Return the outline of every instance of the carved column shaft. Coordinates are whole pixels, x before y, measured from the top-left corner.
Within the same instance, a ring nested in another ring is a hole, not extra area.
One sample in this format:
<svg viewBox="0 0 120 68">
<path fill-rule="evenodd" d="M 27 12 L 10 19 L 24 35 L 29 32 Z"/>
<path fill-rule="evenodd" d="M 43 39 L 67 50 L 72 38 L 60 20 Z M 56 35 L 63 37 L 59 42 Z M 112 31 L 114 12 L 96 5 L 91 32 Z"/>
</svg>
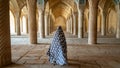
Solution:
<svg viewBox="0 0 120 68">
<path fill-rule="evenodd" d="M 15 13 L 15 17 L 16 25 L 16 29 L 17 35 L 21 35 L 20 24 L 20 14 L 21 14 L 20 10 L 17 10 Z"/>
<path fill-rule="evenodd" d="M 72 33 L 71 32 L 71 21 L 69 17 L 68 22 L 68 32 Z"/>
<path fill-rule="evenodd" d="M 10 64 L 11 64 L 11 50 L 10 37 L 10 25 L 9 21 L 10 23 L 9 18 L 9 0 L 0 0 L 0 67 Z"/>
<path fill-rule="evenodd" d="M 76 21 L 77 17 L 77 14 L 75 12 L 73 15 L 73 27 L 74 25 L 73 30 L 73 34 L 76 35 L 77 35 L 77 19 Z"/>
<path fill-rule="evenodd" d="M 81 9 L 79 10 L 78 11 L 78 38 L 83 38 L 83 29 L 84 17 L 84 12 L 83 11 L 85 10 Z"/>
<path fill-rule="evenodd" d="M 51 25 L 51 23 L 50 19 L 51 21 L 50 17 L 50 13 L 48 16 L 48 36 L 51 32 L 51 27 L 50 29 Z"/>
<path fill-rule="evenodd" d="M 117 27 L 116 38 L 120 38 L 120 10 L 119 3 L 116 7 L 117 11 Z"/>
<path fill-rule="evenodd" d="M 70 20 L 70 31 L 73 35 L 73 17 L 71 15 Z"/>
<path fill-rule="evenodd" d="M 69 32 L 69 24 L 68 26 L 69 22 L 67 19 L 66 24 L 66 31 Z"/>
<path fill-rule="evenodd" d="M 45 19 L 44 17 L 45 21 L 45 36 L 49 35 L 48 34 L 48 15 L 49 14 L 45 13 Z"/>
<path fill-rule="evenodd" d="M 29 29 L 30 43 L 33 44 L 37 44 L 37 29 L 36 16 L 36 1 L 38 0 L 27 0 L 28 12 L 28 17 Z"/>
<path fill-rule="evenodd" d="M 89 27 L 88 32 L 88 44 L 96 44 L 97 42 L 97 14 L 98 4 L 99 0 L 88 0 L 89 2 L 89 22 L 88 29 Z"/>
<path fill-rule="evenodd" d="M 101 29 L 101 35 L 105 36 L 106 34 L 106 16 L 104 11 L 102 11 L 101 14 L 102 18 Z"/>
<path fill-rule="evenodd" d="M 28 34 L 29 33 L 28 30 L 29 30 L 28 27 L 28 16 L 26 16 L 26 33 Z"/>
<path fill-rule="evenodd" d="M 39 25 L 40 30 L 39 28 L 40 32 L 40 38 L 45 38 L 44 25 L 44 12 L 42 11 L 40 12 L 39 13 L 39 21 L 40 27 Z"/>
</svg>

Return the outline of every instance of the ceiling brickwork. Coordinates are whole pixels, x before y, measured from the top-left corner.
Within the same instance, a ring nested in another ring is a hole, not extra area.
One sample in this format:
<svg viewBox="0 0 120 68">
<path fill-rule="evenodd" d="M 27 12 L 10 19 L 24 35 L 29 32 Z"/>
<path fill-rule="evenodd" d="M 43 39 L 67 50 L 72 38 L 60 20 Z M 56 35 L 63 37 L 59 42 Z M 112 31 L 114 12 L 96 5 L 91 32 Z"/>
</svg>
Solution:
<svg viewBox="0 0 120 68">
<path fill-rule="evenodd" d="M 49 10 L 51 10 L 54 17 L 55 18 L 60 17 L 58 16 L 62 16 L 67 19 L 70 15 L 71 14 L 73 13 L 71 12 L 76 12 L 77 8 L 76 7 L 76 3 L 78 2 L 80 1 L 79 0 L 50 0 L 46 0 L 47 3 L 46 4 L 47 7 L 50 7 L 45 9 L 49 12 Z M 102 11 L 103 10 L 107 12 L 110 8 L 114 10 L 115 8 L 115 4 L 118 4 L 120 1 L 120 0 L 100 0 L 99 3 L 99 7 Z M 23 12 L 24 13 L 25 13 L 27 9 L 27 7 L 23 9 L 22 9 L 26 4 L 26 0 L 10 0 L 10 10 L 13 11 L 18 11 L 20 8 Z M 88 4 L 88 0 L 85 0 L 86 4 L 86 7 L 90 6 Z M 84 0 L 80 0 L 81 3 L 82 2 L 84 2 Z M 38 1 L 40 2 L 44 1 L 42 0 L 43 1 Z"/>
</svg>

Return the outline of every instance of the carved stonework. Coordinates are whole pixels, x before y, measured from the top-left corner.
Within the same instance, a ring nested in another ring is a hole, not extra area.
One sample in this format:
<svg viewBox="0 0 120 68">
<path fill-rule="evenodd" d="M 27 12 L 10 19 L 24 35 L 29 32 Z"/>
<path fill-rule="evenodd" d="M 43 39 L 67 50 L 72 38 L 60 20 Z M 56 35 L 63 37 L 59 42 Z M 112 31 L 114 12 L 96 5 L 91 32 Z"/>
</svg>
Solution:
<svg viewBox="0 0 120 68">
<path fill-rule="evenodd" d="M 36 17 L 36 0 L 27 0 L 28 12 L 28 17 L 29 29 L 30 43 L 33 44 L 37 44 L 37 30 Z"/>
<path fill-rule="evenodd" d="M 9 16 L 9 0 L 0 0 L 0 68 L 3 66 L 7 65 L 11 63 L 11 50 L 10 37 L 10 29 Z"/>
</svg>

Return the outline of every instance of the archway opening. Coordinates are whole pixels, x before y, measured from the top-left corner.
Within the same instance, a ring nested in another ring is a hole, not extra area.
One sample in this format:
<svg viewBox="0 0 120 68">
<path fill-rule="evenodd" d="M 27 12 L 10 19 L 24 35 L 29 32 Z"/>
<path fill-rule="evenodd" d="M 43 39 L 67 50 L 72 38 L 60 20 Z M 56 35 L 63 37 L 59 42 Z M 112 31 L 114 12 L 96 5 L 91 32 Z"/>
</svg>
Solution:
<svg viewBox="0 0 120 68">
<path fill-rule="evenodd" d="M 54 29 L 55 31 L 57 27 L 60 26 L 62 27 L 63 31 L 66 31 L 66 24 L 65 19 L 61 16 L 60 16 L 56 18 L 54 25 Z"/>
</svg>

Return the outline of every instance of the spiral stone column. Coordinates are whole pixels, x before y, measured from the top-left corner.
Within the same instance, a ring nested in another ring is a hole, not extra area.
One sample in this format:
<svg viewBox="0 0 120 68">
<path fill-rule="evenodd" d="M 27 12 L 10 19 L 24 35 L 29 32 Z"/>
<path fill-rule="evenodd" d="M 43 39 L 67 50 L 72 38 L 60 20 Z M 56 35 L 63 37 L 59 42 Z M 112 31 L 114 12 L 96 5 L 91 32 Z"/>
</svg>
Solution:
<svg viewBox="0 0 120 68">
<path fill-rule="evenodd" d="M 73 34 L 76 35 L 77 35 L 77 26 L 76 28 L 77 24 L 77 19 L 76 21 L 77 17 L 77 14 L 75 12 L 73 15 L 73 21 L 74 19 L 73 26 L 74 26 L 73 30 Z"/>
<path fill-rule="evenodd" d="M 40 38 L 45 38 L 44 25 L 44 12 L 43 11 L 39 11 L 39 20 L 40 28 L 39 26 L 40 30 L 39 28 L 40 32 Z"/>
<path fill-rule="evenodd" d="M 50 25 L 51 25 L 50 18 L 50 14 L 48 14 L 48 36 L 50 33 L 50 28 L 51 30 Z"/>
<path fill-rule="evenodd" d="M 15 11 L 15 17 L 16 25 L 16 29 L 17 35 L 21 35 L 20 24 L 20 12 L 21 14 L 20 9 L 17 9 L 17 11 Z"/>
<path fill-rule="evenodd" d="M 102 18 L 101 29 L 101 35 L 105 36 L 106 34 L 106 15 L 104 11 L 102 9 L 101 14 Z"/>
<path fill-rule="evenodd" d="M 10 37 L 10 25 L 9 21 L 10 23 L 9 18 L 9 0 L 0 0 L 0 68 L 3 66 L 10 64 L 11 64 L 11 50 Z"/>
<path fill-rule="evenodd" d="M 27 0 L 28 12 L 28 16 L 29 30 L 29 34 L 30 38 L 29 36 L 30 40 L 30 43 L 33 44 L 37 44 L 37 29 L 36 16 L 36 4 L 37 0 Z"/>
<path fill-rule="evenodd" d="M 70 31 L 73 35 L 73 18 L 74 17 L 70 16 Z"/>
<path fill-rule="evenodd" d="M 117 27 L 116 38 L 120 38 L 120 9 L 119 5 L 120 4 L 116 5 L 117 15 Z"/>
<path fill-rule="evenodd" d="M 69 32 L 69 27 L 68 29 L 69 25 L 68 26 L 69 22 L 68 19 L 66 22 L 66 32 Z"/>
<path fill-rule="evenodd" d="M 45 13 L 45 19 L 44 17 L 45 23 L 45 36 L 48 36 L 48 13 Z"/>
<path fill-rule="evenodd" d="M 78 12 L 78 38 L 83 38 L 83 28 L 84 16 L 84 9 L 79 9 Z"/>
<path fill-rule="evenodd" d="M 88 44 L 96 44 L 97 42 L 97 12 L 99 0 L 88 0 L 89 4 L 89 19 L 88 32 Z"/>
<path fill-rule="evenodd" d="M 28 16 L 26 16 L 26 33 L 28 34 L 29 33 L 28 30 L 29 30 L 28 27 Z"/>
<path fill-rule="evenodd" d="M 70 22 L 70 17 L 67 21 L 67 27 L 68 31 L 66 32 L 71 32 L 70 27 L 71 29 Z"/>
</svg>

